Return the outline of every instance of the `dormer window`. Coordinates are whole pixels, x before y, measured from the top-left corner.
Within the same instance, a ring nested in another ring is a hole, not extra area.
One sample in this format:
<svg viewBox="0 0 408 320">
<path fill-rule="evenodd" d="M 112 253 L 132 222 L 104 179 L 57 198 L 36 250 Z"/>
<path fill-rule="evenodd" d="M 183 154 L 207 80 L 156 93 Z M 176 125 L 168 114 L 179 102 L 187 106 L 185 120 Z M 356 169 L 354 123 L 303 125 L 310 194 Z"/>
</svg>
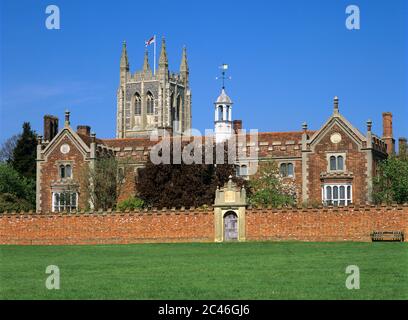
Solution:
<svg viewBox="0 0 408 320">
<path fill-rule="evenodd" d="M 59 174 L 61 179 L 70 178 L 72 177 L 72 169 L 70 164 L 63 164 L 59 166 Z"/>
</svg>

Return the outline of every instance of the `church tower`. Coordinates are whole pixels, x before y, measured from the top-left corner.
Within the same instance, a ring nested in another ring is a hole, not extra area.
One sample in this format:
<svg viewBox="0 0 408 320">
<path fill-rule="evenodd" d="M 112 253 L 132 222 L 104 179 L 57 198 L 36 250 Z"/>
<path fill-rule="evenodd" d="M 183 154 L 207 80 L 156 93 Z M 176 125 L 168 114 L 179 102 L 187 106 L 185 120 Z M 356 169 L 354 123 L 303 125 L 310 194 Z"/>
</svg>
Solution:
<svg viewBox="0 0 408 320">
<path fill-rule="evenodd" d="M 158 68 L 155 75 L 149 63 L 149 59 L 147 50 L 145 51 L 142 69 L 131 74 L 129 66 L 126 43 L 123 43 L 121 59 L 120 60 L 120 82 L 117 94 L 117 107 L 116 138 L 141 137 L 145 137 L 150 135 L 154 131 L 158 129 L 166 129 L 177 135 L 191 128 L 191 91 L 189 85 L 189 72 L 186 48 L 183 48 L 179 73 L 171 73 L 169 70 L 169 64 L 167 55 L 165 39 L 163 37 L 162 42 Z"/>
</svg>

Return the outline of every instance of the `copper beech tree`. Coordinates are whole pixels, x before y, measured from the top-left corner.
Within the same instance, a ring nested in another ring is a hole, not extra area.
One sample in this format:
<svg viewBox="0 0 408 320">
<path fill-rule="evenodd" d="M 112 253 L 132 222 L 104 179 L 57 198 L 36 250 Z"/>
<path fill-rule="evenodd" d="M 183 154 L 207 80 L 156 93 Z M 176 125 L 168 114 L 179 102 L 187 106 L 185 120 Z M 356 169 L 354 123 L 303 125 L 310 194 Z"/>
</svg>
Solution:
<svg viewBox="0 0 408 320">
<path fill-rule="evenodd" d="M 136 194 L 144 201 L 146 205 L 154 207 L 196 207 L 213 204 L 217 186 L 223 186 L 228 180 L 230 175 L 234 177 L 234 181 L 240 186 L 247 183 L 243 179 L 235 176 L 235 167 L 233 163 L 216 163 L 206 164 L 204 160 L 199 163 L 187 164 L 183 161 L 179 164 L 174 164 L 173 157 L 173 151 L 170 150 L 171 158 L 170 164 L 155 164 L 149 160 L 144 168 L 139 169 L 136 181 Z M 224 147 L 224 159 L 228 158 L 227 151 Z M 216 159 L 215 152 L 215 148 L 213 148 L 213 159 Z M 204 151 L 200 154 L 204 155 Z"/>
</svg>

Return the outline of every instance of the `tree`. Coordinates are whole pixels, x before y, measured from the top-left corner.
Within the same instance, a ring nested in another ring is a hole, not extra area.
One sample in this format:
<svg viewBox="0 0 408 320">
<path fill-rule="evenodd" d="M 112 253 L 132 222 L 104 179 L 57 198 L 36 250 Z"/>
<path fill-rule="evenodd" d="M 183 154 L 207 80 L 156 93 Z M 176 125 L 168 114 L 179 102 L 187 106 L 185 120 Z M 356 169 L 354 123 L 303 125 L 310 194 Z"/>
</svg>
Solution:
<svg viewBox="0 0 408 320">
<path fill-rule="evenodd" d="M 23 125 L 23 131 L 16 143 L 10 163 L 15 170 L 25 177 L 30 179 L 35 180 L 36 174 L 36 154 L 37 140 L 35 132 L 31 130 L 30 123 L 26 122 Z"/>
<path fill-rule="evenodd" d="M 248 196 L 250 204 L 258 206 L 268 206 L 270 205 L 274 207 L 283 206 L 291 206 L 296 204 L 296 188 L 294 182 L 291 180 L 282 178 L 279 172 L 279 168 L 274 161 L 267 161 L 269 162 L 262 163 L 256 175 L 251 180 L 249 184 L 251 189 L 251 191 Z"/>
<path fill-rule="evenodd" d="M 215 193 L 217 186 L 223 186 L 228 180 L 229 176 L 235 176 L 235 168 L 233 164 L 203 164 L 199 164 L 195 163 L 191 164 L 185 164 L 182 160 L 182 164 L 173 164 L 173 160 L 170 164 L 163 164 L 155 165 L 149 160 L 144 168 L 139 169 L 136 185 L 137 196 L 143 200 L 147 206 L 162 207 L 198 207 L 204 205 L 211 205 L 214 203 Z M 239 186 L 241 186 L 246 183 L 243 179 L 234 177 L 233 181 Z"/>
<path fill-rule="evenodd" d="M 378 164 L 377 173 L 373 180 L 373 198 L 375 203 L 383 203 L 390 204 L 394 202 L 401 203 L 408 202 L 408 159 L 404 156 L 400 157 L 392 156 Z"/>
<path fill-rule="evenodd" d="M 8 164 L 0 163 L 0 212 L 12 210 L 21 210 L 25 211 L 30 210 L 35 208 L 35 185 L 34 180 L 28 179 L 21 175 Z"/>
<path fill-rule="evenodd" d="M 7 163 L 11 162 L 13 158 L 13 153 L 16 146 L 17 142 L 20 137 L 20 135 L 19 134 L 15 134 L 6 140 L 2 145 L 0 149 L 0 162 Z"/>
<path fill-rule="evenodd" d="M 90 202 L 95 210 L 101 209 L 105 210 L 116 207 L 118 196 L 120 194 L 123 184 L 124 178 L 121 168 L 126 170 L 128 164 L 127 159 L 121 161 L 120 163 L 114 156 L 107 156 L 105 157 L 99 158 L 94 162 L 94 166 L 93 168 L 86 166 L 82 175 L 84 190 L 89 202 Z"/>
</svg>

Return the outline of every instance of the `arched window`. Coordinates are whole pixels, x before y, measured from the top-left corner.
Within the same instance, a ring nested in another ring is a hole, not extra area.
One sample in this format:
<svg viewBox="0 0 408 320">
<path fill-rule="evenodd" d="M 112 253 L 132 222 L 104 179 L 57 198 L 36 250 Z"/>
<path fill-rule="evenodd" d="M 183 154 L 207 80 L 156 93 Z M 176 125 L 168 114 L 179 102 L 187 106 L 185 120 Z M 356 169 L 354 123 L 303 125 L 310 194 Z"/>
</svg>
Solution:
<svg viewBox="0 0 408 320">
<path fill-rule="evenodd" d="M 324 205 L 342 206 L 346 206 L 352 204 L 352 186 L 348 184 L 328 184 L 323 186 L 322 199 Z"/>
<path fill-rule="evenodd" d="M 172 124 L 175 120 L 176 122 L 176 111 L 174 97 L 174 93 L 171 93 L 170 98 L 170 102 L 171 118 L 171 119 Z"/>
<path fill-rule="evenodd" d="M 330 170 L 336 170 L 336 157 L 334 156 L 330 156 Z"/>
<path fill-rule="evenodd" d="M 147 114 L 154 114 L 154 100 L 153 96 L 151 92 L 148 92 L 146 96 L 147 108 Z"/>
<path fill-rule="evenodd" d="M 179 121 L 181 117 L 179 116 L 181 116 L 182 106 L 182 99 L 180 95 L 178 95 L 177 98 L 177 118 Z"/>
<path fill-rule="evenodd" d="M 329 161 L 329 170 L 332 171 L 341 171 L 345 170 L 345 156 L 341 155 L 331 155 L 328 161 Z"/>
<path fill-rule="evenodd" d="M 226 108 L 226 119 L 224 120 L 229 121 L 229 117 L 230 109 L 227 105 Z"/>
<path fill-rule="evenodd" d="M 141 115 L 141 98 L 139 94 L 137 92 L 135 95 L 135 115 Z"/>
<path fill-rule="evenodd" d="M 60 173 L 60 178 L 65 178 L 65 167 L 64 165 L 60 165 L 59 169 Z"/>
<path fill-rule="evenodd" d="M 338 156 L 337 159 L 337 170 L 343 170 L 344 165 L 343 164 L 343 158 L 342 156 Z"/>
<path fill-rule="evenodd" d="M 293 169 L 293 165 L 292 163 L 288 163 L 287 165 L 287 169 L 288 175 L 289 177 L 293 177 L 294 174 Z"/>
<path fill-rule="evenodd" d="M 293 163 L 281 163 L 280 166 L 280 173 L 282 177 L 293 177 L 294 175 L 294 167 Z"/>
<path fill-rule="evenodd" d="M 280 173 L 284 178 L 287 174 L 287 165 L 286 163 L 282 163 L 280 166 Z"/>
<path fill-rule="evenodd" d="M 334 186 L 333 189 L 333 200 L 336 201 L 338 200 L 339 196 L 338 191 L 339 187 L 338 186 Z"/>
<path fill-rule="evenodd" d="M 72 170 L 71 172 L 71 167 L 70 165 L 66 165 L 65 168 L 65 177 L 67 178 L 71 178 L 71 176 Z"/>
<path fill-rule="evenodd" d="M 218 107 L 218 119 L 219 121 L 223 121 L 224 120 L 223 117 L 223 107 L 222 105 Z"/>
<path fill-rule="evenodd" d="M 72 168 L 70 164 L 61 164 L 59 167 L 59 175 L 61 179 L 67 178 L 71 178 L 72 176 Z"/>
</svg>

